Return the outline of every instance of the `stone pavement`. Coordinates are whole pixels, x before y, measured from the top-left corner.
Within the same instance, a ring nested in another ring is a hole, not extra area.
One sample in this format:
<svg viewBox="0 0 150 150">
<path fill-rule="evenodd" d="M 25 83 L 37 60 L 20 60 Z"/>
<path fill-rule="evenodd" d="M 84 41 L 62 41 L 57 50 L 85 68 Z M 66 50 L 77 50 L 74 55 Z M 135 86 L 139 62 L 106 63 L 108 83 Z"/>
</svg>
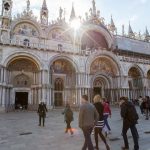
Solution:
<svg viewBox="0 0 150 150">
<path fill-rule="evenodd" d="M 46 123 L 46 127 L 38 127 L 38 115 L 34 112 L 14 112 L 12 113 L 0 114 L 0 150 L 81 150 L 84 141 L 83 136 L 81 131 L 78 127 L 78 112 L 74 112 L 74 121 L 71 126 L 73 127 L 75 132 L 73 136 L 64 133 L 65 126 L 62 113 L 61 115 L 62 110 L 54 110 L 47 113 Z M 120 146 L 124 144 L 122 139 L 121 132 L 122 121 L 120 117 L 118 108 L 112 108 L 112 117 L 109 121 L 112 129 L 112 133 L 107 139 L 111 147 L 111 150 L 121 150 Z M 144 117 L 140 116 L 139 124 L 137 126 L 140 136 L 139 142 L 140 144 L 140 150 L 150 150 L 150 134 L 145 134 L 144 131 L 150 131 L 150 120 L 146 121 Z M 133 141 L 129 130 L 128 134 L 130 145 L 131 150 L 133 149 Z M 99 143 L 100 150 L 105 150 L 105 147 L 100 138 Z M 93 143 L 94 143 L 94 139 L 92 134 Z"/>
</svg>

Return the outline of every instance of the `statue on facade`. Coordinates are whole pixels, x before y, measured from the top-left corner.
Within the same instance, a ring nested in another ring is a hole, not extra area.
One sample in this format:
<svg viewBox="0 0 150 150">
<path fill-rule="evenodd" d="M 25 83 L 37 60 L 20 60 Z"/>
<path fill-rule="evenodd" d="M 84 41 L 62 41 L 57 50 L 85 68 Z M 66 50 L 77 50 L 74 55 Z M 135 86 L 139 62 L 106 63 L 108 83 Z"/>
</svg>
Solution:
<svg viewBox="0 0 150 150">
<path fill-rule="evenodd" d="M 59 12 L 59 19 L 62 20 L 63 9 L 60 7 Z"/>
</svg>

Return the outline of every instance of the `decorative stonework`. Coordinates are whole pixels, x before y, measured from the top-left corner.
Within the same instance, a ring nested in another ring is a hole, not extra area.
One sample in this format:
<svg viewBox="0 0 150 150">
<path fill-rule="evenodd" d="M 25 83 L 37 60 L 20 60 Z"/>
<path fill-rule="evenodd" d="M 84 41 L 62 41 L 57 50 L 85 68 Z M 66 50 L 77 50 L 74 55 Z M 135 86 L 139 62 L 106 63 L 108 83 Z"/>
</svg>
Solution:
<svg viewBox="0 0 150 150">
<path fill-rule="evenodd" d="M 13 83 L 14 87 L 30 87 L 31 86 L 31 82 L 28 76 L 22 73 L 23 74 L 18 75 L 14 78 Z"/>
</svg>

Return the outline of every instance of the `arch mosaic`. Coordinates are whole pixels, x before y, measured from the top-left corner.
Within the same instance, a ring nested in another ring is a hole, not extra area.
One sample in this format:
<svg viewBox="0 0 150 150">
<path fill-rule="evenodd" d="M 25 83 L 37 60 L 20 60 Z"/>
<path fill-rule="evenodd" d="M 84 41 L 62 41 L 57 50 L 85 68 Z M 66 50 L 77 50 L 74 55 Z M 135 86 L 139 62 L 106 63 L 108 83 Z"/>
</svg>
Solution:
<svg viewBox="0 0 150 150">
<path fill-rule="evenodd" d="M 111 66 L 112 64 L 113 66 L 114 67 L 116 71 L 116 75 L 120 75 L 125 74 L 124 71 L 124 70 L 121 65 L 119 60 L 118 60 L 117 56 L 110 52 L 102 50 L 98 51 L 90 55 L 86 61 L 86 70 L 90 75 L 91 69 L 91 64 L 98 58 L 102 58 L 102 57 L 106 59 L 106 60 L 110 62 Z"/>
<path fill-rule="evenodd" d="M 2 63 L 3 65 L 7 67 L 11 62 L 17 59 L 25 59 L 29 60 L 35 64 L 37 66 L 38 70 L 42 70 L 43 68 L 43 66 L 41 62 L 39 57 L 31 53 L 26 52 L 22 52 L 18 51 L 17 52 L 13 53 L 15 52 L 10 53 L 10 55 L 6 57 Z"/>
<path fill-rule="evenodd" d="M 103 57 L 98 57 L 100 58 L 96 58 L 92 63 L 90 69 L 90 73 L 93 74 L 97 74 L 95 73 L 100 72 L 112 77 L 117 75 L 117 71 L 116 66 L 113 66 L 115 65 L 110 62 L 112 61 L 107 58 Z"/>
<path fill-rule="evenodd" d="M 34 70 L 34 72 L 38 71 L 38 67 L 36 65 L 33 61 L 26 58 L 17 58 L 15 59 L 10 62 L 9 62 L 8 66 L 8 70 L 13 71 L 20 71 L 33 72 Z"/>
<path fill-rule="evenodd" d="M 49 39 L 52 40 L 62 41 L 65 42 L 63 41 L 71 43 L 72 41 L 72 39 L 69 34 L 67 30 L 60 28 L 54 28 L 50 30 L 48 36 Z"/>
<path fill-rule="evenodd" d="M 62 59 L 57 59 L 59 60 L 55 60 L 52 65 L 53 72 L 56 73 L 69 74 L 73 74 L 71 73 L 75 72 L 75 68 L 73 66 L 68 60 Z"/>
<path fill-rule="evenodd" d="M 92 49 L 90 50 L 94 49 L 95 51 L 95 49 L 99 50 L 97 49 L 102 48 L 108 49 L 108 45 L 106 40 L 104 36 L 99 32 L 91 30 L 90 30 L 86 32 L 84 32 L 84 33 L 81 40 L 81 44 L 82 44 L 81 48 L 82 50 L 87 49 Z"/>
<path fill-rule="evenodd" d="M 14 27 L 13 34 L 18 35 L 28 36 L 33 37 L 38 37 L 39 36 L 39 32 L 35 26 L 29 23 L 23 22 L 18 24 Z"/>
<path fill-rule="evenodd" d="M 94 31 L 101 34 L 102 35 L 103 35 L 106 40 L 107 44 L 108 44 L 108 48 L 112 48 L 111 47 L 113 43 L 113 39 L 111 33 L 105 28 L 100 26 L 94 25 L 85 25 L 82 29 L 81 35 L 80 38 L 80 42 L 82 38 L 85 33 L 89 31 Z"/>
<path fill-rule="evenodd" d="M 131 75 L 136 77 L 140 76 L 143 77 L 144 75 L 144 73 L 141 68 L 137 65 L 131 65 L 130 67 L 129 65 L 128 72 L 128 76 L 132 76 Z M 131 71 L 131 72 L 130 73 L 130 71 Z"/>
<path fill-rule="evenodd" d="M 59 59 L 64 60 L 68 62 L 72 65 L 75 70 L 75 72 L 79 72 L 79 69 L 76 61 L 74 60 L 72 59 L 74 58 L 70 58 L 67 56 L 60 55 L 62 56 L 58 55 L 53 56 L 50 60 L 49 67 L 50 69 L 51 67 L 55 61 L 59 60 L 61 60 Z"/>
</svg>

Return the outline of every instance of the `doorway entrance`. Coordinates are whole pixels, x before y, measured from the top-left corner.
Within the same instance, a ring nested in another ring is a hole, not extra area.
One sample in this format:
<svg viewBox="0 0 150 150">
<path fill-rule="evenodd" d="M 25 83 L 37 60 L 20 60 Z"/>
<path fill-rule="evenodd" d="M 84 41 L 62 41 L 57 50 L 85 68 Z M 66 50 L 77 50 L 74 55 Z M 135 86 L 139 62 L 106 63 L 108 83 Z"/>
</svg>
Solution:
<svg viewBox="0 0 150 150">
<path fill-rule="evenodd" d="M 93 92 L 94 92 L 94 96 L 98 94 L 98 95 L 102 95 L 101 88 L 102 87 L 94 87 Z"/>
<path fill-rule="evenodd" d="M 63 96 L 64 86 L 64 82 L 62 78 L 56 78 L 55 81 L 55 86 L 54 90 L 55 88 L 54 95 L 54 104 L 56 107 L 59 106 L 63 106 Z"/>
<path fill-rule="evenodd" d="M 16 92 L 15 95 L 15 109 L 25 109 L 26 110 L 28 106 L 28 92 Z"/>
</svg>

